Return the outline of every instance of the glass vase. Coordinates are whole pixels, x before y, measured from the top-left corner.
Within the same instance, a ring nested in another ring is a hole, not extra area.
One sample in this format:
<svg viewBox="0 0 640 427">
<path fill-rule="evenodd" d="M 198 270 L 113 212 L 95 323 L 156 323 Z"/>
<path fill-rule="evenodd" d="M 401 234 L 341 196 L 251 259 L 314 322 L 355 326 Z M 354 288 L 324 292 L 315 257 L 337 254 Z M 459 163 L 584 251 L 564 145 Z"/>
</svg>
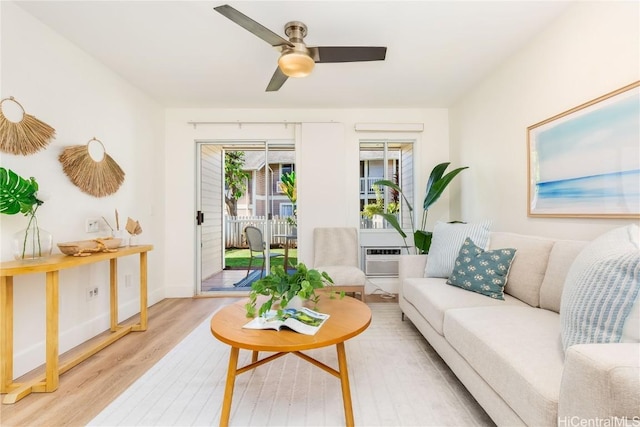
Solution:
<svg viewBox="0 0 640 427">
<path fill-rule="evenodd" d="M 14 257 L 16 260 L 33 261 L 43 259 L 51 255 L 53 244 L 53 239 L 52 234 L 36 225 L 38 221 L 31 221 L 29 226 L 13 235 L 13 247 Z"/>
</svg>

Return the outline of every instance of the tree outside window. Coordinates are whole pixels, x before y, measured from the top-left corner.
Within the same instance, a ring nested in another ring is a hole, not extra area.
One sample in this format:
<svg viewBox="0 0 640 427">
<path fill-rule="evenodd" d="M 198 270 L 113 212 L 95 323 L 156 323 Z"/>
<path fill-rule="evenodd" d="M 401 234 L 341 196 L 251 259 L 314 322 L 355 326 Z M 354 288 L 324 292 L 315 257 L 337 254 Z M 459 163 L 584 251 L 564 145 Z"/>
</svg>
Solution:
<svg viewBox="0 0 640 427">
<path fill-rule="evenodd" d="M 237 208 L 238 200 L 246 194 L 249 173 L 243 170 L 245 153 L 242 151 L 230 151 L 225 153 L 225 163 L 224 167 L 225 173 L 225 204 L 227 208 L 227 212 L 229 216 L 237 216 Z"/>
</svg>

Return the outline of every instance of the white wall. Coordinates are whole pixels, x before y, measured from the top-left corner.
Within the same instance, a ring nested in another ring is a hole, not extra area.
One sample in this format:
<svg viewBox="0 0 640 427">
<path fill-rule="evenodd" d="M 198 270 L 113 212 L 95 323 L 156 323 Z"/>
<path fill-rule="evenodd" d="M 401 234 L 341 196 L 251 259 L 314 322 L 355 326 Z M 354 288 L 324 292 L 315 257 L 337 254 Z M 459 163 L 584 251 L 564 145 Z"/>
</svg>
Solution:
<svg viewBox="0 0 640 427">
<path fill-rule="evenodd" d="M 297 204 L 298 216 L 298 259 L 309 266 L 314 266 L 313 257 L 313 227 L 357 227 L 359 218 L 349 213 L 359 209 L 357 197 L 351 198 L 350 187 L 354 187 L 356 181 L 348 179 L 354 175 L 352 170 L 357 163 L 349 164 L 349 148 L 354 146 L 345 142 L 345 131 L 343 123 L 302 123 L 296 155 L 296 171 L 298 198 Z M 329 162 L 319 162 L 318 159 L 325 158 L 327 152 L 333 153 Z"/>
<path fill-rule="evenodd" d="M 181 171 L 176 174 L 168 172 L 166 186 L 166 220 L 171 232 L 167 234 L 166 246 L 168 263 L 165 272 L 167 297 L 184 297 L 193 295 L 195 276 L 195 195 L 193 191 L 195 172 L 195 141 L 288 139 L 297 141 L 297 166 L 300 172 L 299 181 L 300 188 L 305 187 L 304 179 L 322 180 L 325 174 L 337 174 L 342 185 L 332 185 L 326 191 L 335 204 L 320 210 L 311 209 L 300 215 L 299 234 L 308 236 L 315 224 L 359 226 L 358 202 L 359 192 L 358 176 L 359 140 L 376 136 L 372 134 L 357 133 L 354 129 L 355 123 L 424 123 L 424 130 L 416 147 L 417 195 L 423 195 L 429 172 L 435 164 L 449 159 L 448 130 L 448 115 L 446 109 L 328 109 L 324 110 L 284 109 L 247 109 L 243 110 L 213 109 L 168 109 L 166 116 L 166 169 Z M 312 123 L 315 130 L 323 123 L 341 124 L 344 130 L 342 144 L 329 135 L 315 135 L 305 140 L 304 132 L 297 132 L 295 123 Z M 299 245 L 300 261 L 310 264 L 311 242 L 300 240 Z M 443 198 L 432 218 L 449 218 L 447 199 Z M 231 122 L 226 125 L 207 124 L 192 126 L 187 122 Z M 246 124 L 239 126 L 236 122 L 278 122 L 278 124 Z M 326 136 L 326 149 L 318 146 Z M 302 170 L 323 172 L 304 175 Z M 343 171 L 335 165 L 346 165 Z M 328 179 L 333 184 L 337 179 Z"/>
<path fill-rule="evenodd" d="M 50 198 L 38 209 L 39 224 L 54 235 L 54 243 L 94 238 L 108 234 L 108 228 L 103 224 L 99 235 L 85 233 L 85 219 L 105 217 L 114 225 L 114 210 L 119 209 L 122 223 L 129 216 L 140 221 L 143 229 L 139 242 L 155 244 L 155 248 L 149 255 L 149 303 L 153 304 L 164 297 L 163 280 L 160 266 L 163 262 L 164 207 L 162 203 L 164 124 L 164 112 L 154 101 L 12 3 L 4 1 L 0 3 L 1 17 L 1 67 L 0 94 L 2 98 L 13 96 L 24 106 L 25 110 L 56 129 L 56 139 L 44 150 L 28 157 L 0 154 L 0 166 L 14 170 L 23 177 L 34 176 Z M 60 272 L 60 351 L 64 352 L 109 327 L 108 262 Z M 44 362 L 45 301 L 44 274 L 17 277 L 14 284 L 15 344 L 15 376 L 21 375 Z M 96 198 L 85 194 L 72 184 L 63 172 L 58 157 L 65 146 L 86 144 L 93 136 L 100 139 L 108 152 L 126 173 L 125 180 L 118 192 L 108 197 Z M 26 218 L 20 215 L 1 215 L 0 220 L 1 241 L 0 256 L 2 261 L 12 260 L 11 235 L 26 226 Z M 137 286 L 120 290 L 120 318 L 124 319 L 138 312 Z M 121 286 L 126 273 L 138 278 L 137 256 L 120 259 L 118 266 Z M 99 286 L 99 297 L 90 301 L 85 300 L 88 286 Z"/>
<path fill-rule="evenodd" d="M 462 174 L 457 188 L 461 190 L 461 203 L 453 206 L 452 210 L 467 220 L 490 218 L 494 221 L 494 229 L 563 238 L 591 239 L 611 228 L 631 222 L 631 220 L 527 218 L 527 154 L 526 131 L 527 127 L 640 79 L 640 4 L 636 2 L 577 2 L 546 30 L 456 103 L 450 111 L 452 157 L 458 164 L 471 166 L 469 170 Z"/>
</svg>

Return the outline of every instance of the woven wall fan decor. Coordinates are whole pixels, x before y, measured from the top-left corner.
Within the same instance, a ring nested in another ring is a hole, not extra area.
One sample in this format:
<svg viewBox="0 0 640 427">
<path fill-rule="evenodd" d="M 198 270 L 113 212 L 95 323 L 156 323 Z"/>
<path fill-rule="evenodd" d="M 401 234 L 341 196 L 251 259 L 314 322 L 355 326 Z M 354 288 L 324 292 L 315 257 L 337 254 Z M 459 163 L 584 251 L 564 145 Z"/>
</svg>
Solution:
<svg viewBox="0 0 640 427">
<path fill-rule="evenodd" d="M 94 137 L 85 145 L 67 146 L 59 157 L 59 161 L 61 162 L 65 173 L 73 183 L 84 192 L 95 197 L 102 197 L 110 195 L 116 192 L 124 181 L 125 173 L 113 159 L 107 153 L 102 142 Z M 103 157 L 99 160 L 94 160 L 90 153 L 90 146 L 95 145 L 96 143 L 101 150 Z"/>
<path fill-rule="evenodd" d="M 55 136 L 55 129 L 31 115 L 27 114 L 23 106 L 12 96 L 11 97 L 0 100 L 0 151 L 7 153 L 18 155 L 28 155 L 33 154 L 46 147 Z M 3 111 L 3 105 L 6 101 L 13 103 L 19 107 L 22 111 L 22 118 L 16 122 L 9 120 L 5 115 Z"/>
</svg>

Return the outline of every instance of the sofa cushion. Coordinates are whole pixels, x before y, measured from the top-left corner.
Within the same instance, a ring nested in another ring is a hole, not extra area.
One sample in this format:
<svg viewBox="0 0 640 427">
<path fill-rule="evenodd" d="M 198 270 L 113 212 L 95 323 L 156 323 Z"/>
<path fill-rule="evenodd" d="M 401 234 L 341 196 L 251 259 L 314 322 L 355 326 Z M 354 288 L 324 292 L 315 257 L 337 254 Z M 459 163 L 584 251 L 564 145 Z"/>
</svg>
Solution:
<svg viewBox="0 0 640 427">
<path fill-rule="evenodd" d="M 499 307 L 478 307 L 446 311 L 443 327 L 445 338 L 471 366 L 505 401 L 527 425 L 546 426 L 557 425 L 557 411 L 564 356 L 559 337 L 559 315 L 551 311 L 525 306 L 504 305 Z"/>
<path fill-rule="evenodd" d="M 574 344 L 620 342 L 623 333 L 624 323 L 631 312 L 640 292 L 640 260 L 639 229 L 636 224 L 614 229 L 597 238 L 587 245 L 576 258 L 567 275 L 563 291 L 560 315 L 561 321 L 562 342 L 565 349 Z"/>
<path fill-rule="evenodd" d="M 540 308 L 548 309 L 559 313 L 560 309 L 562 292 L 566 276 L 574 260 L 579 253 L 589 243 L 586 241 L 560 240 L 555 242 L 551 250 L 544 278 L 540 288 Z"/>
<path fill-rule="evenodd" d="M 549 256 L 554 240 L 505 232 L 492 232 L 490 238 L 489 249 L 508 247 L 517 248 L 517 256 L 512 263 L 508 282 L 503 291 L 535 307 L 539 306 L 540 289 L 545 273 Z"/>
<path fill-rule="evenodd" d="M 448 284 L 481 294 L 493 298 L 504 300 L 504 294 L 503 289 L 507 282 L 507 278 L 510 266 L 516 251 L 514 248 L 505 248 L 487 251 L 475 245 L 471 239 L 467 238 L 461 248 L 453 270 L 447 281 Z"/>
<path fill-rule="evenodd" d="M 445 313 L 448 309 L 470 307 L 512 305 L 526 306 L 527 305 L 513 297 L 505 295 L 505 301 L 489 298 L 477 293 L 471 292 L 446 284 L 446 279 L 438 278 L 409 278 L 404 281 L 402 296 L 411 304 L 416 307 L 421 314 L 439 334 L 443 335 L 443 324 Z"/>
<path fill-rule="evenodd" d="M 490 220 L 479 223 L 451 223 L 437 222 L 433 229 L 432 241 L 429 252 L 425 269 L 425 277 L 433 277 L 448 278 L 454 266 L 455 260 L 466 238 L 469 237 L 481 248 L 486 249 L 489 237 Z"/>
</svg>

